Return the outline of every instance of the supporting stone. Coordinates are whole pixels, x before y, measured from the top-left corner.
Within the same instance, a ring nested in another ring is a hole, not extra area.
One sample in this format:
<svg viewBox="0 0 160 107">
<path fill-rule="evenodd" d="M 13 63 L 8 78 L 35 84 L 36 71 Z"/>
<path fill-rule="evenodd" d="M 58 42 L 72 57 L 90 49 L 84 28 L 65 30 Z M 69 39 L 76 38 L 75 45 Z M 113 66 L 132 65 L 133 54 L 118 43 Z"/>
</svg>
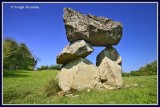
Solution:
<svg viewBox="0 0 160 107">
<path fill-rule="evenodd" d="M 122 69 L 121 65 L 122 63 L 122 59 L 120 55 L 119 54 L 116 49 L 111 46 L 109 46 L 107 47 L 97 55 L 97 60 L 96 65 L 99 67 L 100 71 L 100 78 L 102 83 L 111 85 L 112 86 L 121 87 L 123 83 L 122 76 Z"/>
</svg>

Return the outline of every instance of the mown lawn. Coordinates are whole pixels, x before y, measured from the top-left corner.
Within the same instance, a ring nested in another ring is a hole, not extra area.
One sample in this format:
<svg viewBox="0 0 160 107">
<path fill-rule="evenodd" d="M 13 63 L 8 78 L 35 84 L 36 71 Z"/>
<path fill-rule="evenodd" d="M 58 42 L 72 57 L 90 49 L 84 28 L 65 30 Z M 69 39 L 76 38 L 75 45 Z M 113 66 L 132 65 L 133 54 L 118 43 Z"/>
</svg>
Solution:
<svg viewBox="0 0 160 107">
<path fill-rule="evenodd" d="M 127 77 L 123 77 L 124 82 L 124 86 L 126 85 L 130 85 L 129 87 L 125 87 L 121 88 L 123 89 L 106 91 L 107 90 L 101 91 L 94 91 L 87 92 L 85 91 L 81 92 L 77 92 L 73 93 L 80 96 L 78 97 L 71 97 L 61 96 L 55 95 L 47 97 L 44 88 L 48 82 L 51 78 L 55 78 L 57 74 L 60 71 L 54 70 L 45 70 L 43 71 L 4 71 L 3 74 L 3 104 L 157 104 L 157 77 L 156 75 L 150 76 L 145 76 Z"/>
</svg>

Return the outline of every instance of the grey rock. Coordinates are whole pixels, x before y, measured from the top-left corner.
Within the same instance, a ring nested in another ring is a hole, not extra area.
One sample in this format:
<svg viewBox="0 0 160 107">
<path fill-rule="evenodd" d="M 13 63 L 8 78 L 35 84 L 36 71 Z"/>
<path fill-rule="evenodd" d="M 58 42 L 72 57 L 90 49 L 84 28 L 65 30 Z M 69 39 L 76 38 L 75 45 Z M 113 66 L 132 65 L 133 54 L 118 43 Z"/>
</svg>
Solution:
<svg viewBox="0 0 160 107">
<path fill-rule="evenodd" d="M 88 15 L 83 14 L 74 10 L 70 8 L 64 8 L 64 14 L 63 18 L 65 26 L 67 37 L 67 38 L 69 42 L 73 42 L 77 40 L 84 40 L 93 46 L 102 46 L 113 45 L 117 45 L 120 41 L 122 37 L 122 28 L 123 30 L 121 23 L 112 21 L 113 20 L 108 18 L 102 17 L 97 17 L 93 15 L 90 14 Z"/>
<path fill-rule="evenodd" d="M 57 57 L 57 63 L 60 64 L 65 64 L 78 57 L 82 57 L 84 58 L 89 55 L 89 54 L 93 52 L 93 48 L 90 46 L 91 45 L 87 43 L 83 40 L 79 40 L 77 41 L 76 41 L 66 46 L 63 50 Z"/>
</svg>

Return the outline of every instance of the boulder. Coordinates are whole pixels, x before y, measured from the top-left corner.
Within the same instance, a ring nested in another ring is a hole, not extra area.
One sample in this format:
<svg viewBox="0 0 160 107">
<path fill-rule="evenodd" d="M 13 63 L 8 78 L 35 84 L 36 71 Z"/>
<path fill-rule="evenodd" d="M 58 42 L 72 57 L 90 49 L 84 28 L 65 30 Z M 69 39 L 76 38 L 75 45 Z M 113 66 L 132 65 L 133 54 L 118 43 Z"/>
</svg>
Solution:
<svg viewBox="0 0 160 107">
<path fill-rule="evenodd" d="M 58 78 L 60 88 L 65 92 L 67 92 L 72 89 L 74 89 L 80 91 L 86 89 L 93 89 L 93 88 L 97 89 L 104 88 L 102 84 L 100 83 L 99 72 L 99 68 L 91 63 L 91 62 L 84 58 L 79 58 L 75 59 L 70 62 L 64 66 L 63 67 L 57 76 L 57 80 Z"/>
<path fill-rule="evenodd" d="M 102 17 L 97 17 L 90 14 L 88 15 L 83 14 L 74 10 L 70 8 L 64 8 L 64 13 L 63 18 L 65 26 L 67 38 L 69 42 L 73 42 L 79 40 L 84 40 L 90 44 L 90 45 L 95 46 L 102 46 L 113 45 L 117 45 L 120 41 L 122 37 L 122 27 L 121 23 L 112 21 L 113 20 L 108 18 Z"/>
<path fill-rule="evenodd" d="M 97 55 L 97 60 L 96 65 L 99 67 L 100 71 L 100 78 L 102 83 L 108 85 L 115 87 L 121 87 L 123 83 L 122 76 L 122 66 L 121 68 L 122 59 L 116 49 L 111 46 L 109 46 L 107 47 Z"/>
<path fill-rule="evenodd" d="M 89 54 L 93 52 L 93 48 L 87 43 L 83 40 L 79 40 L 77 41 L 76 41 L 66 46 L 62 51 L 57 57 L 57 63 L 60 64 L 65 64 L 78 57 L 82 57 L 84 58 L 89 55 Z"/>
</svg>

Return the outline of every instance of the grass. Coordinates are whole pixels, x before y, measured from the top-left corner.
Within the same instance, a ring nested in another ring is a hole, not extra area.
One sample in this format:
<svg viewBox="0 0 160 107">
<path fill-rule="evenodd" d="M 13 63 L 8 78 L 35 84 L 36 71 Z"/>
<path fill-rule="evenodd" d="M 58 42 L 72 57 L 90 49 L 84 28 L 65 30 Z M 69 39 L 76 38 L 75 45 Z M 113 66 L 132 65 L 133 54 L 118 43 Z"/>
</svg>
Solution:
<svg viewBox="0 0 160 107">
<path fill-rule="evenodd" d="M 3 104 L 157 104 L 157 77 L 156 75 L 148 76 L 125 77 L 123 77 L 124 83 L 124 85 L 137 84 L 137 86 L 124 87 L 122 88 L 123 89 L 106 91 L 107 90 L 101 91 L 95 91 L 93 90 L 89 92 L 84 91 L 80 92 L 75 92 L 73 93 L 80 96 L 75 98 L 71 97 L 61 96 L 55 95 L 49 96 L 45 95 L 48 93 L 44 90 L 50 79 L 55 79 L 59 71 L 55 70 L 44 70 L 42 71 L 4 71 L 3 76 Z"/>
</svg>

